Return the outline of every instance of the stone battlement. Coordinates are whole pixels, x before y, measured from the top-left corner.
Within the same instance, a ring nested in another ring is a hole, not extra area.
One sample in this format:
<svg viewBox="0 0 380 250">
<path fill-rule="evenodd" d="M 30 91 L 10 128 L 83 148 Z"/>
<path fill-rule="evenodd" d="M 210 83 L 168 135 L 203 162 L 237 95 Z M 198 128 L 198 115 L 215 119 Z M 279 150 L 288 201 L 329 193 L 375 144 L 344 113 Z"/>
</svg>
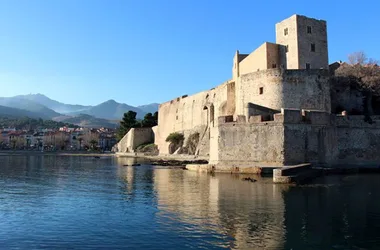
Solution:
<svg viewBox="0 0 380 250">
<path fill-rule="evenodd" d="M 271 122 L 275 123 L 294 124 L 300 124 L 323 125 L 329 125 L 331 121 L 331 114 L 323 111 L 314 110 L 286 109 L 282 108 L 281 112 L 273 114 L 273 118 L 269 115 L 254 115 L 249 117 L 249 119 L 246 119 L 246 116 L 242 115 L 235 116 L 220 116 L 218 119 L 218 123 L 219 125 L 235 123 L 259 123 L 264 122 L 267 124 Z M 380 119 L 379 124 L 380 126 Z"/>
</svg>

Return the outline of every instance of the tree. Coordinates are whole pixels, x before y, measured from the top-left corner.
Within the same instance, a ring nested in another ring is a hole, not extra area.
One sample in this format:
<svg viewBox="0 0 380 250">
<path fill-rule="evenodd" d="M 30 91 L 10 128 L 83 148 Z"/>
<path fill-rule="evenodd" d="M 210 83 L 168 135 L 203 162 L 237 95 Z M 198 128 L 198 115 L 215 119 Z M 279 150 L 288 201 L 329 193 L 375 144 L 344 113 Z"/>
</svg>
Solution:
<svg viewBox="0 0 380 250">
<path fill-rule="evenodd" d="M 69 147 L 70 142 L 69 138 L 67 138 L 64 140 L 65 148 L 66 149 L 70 148 Z"/>
<path fill-rule="evenodd" d="M 60 127 L 67 126 L 71 127 L 78 128 L 79 126 L 67 123 L 59 122 L 54 121 L 50 120 L 35 119 L 26 117 L 22 117 L 16 118 L 10 116 L 10 117 L 6 115 L 1 115 L 0 118 L 0 127 L 13 127 L 19 130 L 34 130 L 38 128 L 39 127 L 47 128 L 56 129 Z"/>
<path fill-rule="evenodd" d="M 37 138 L 37 149 L 40 150 L 38 149 L 42 148 L 42 140 L 43 142 L 42 138 Z"/>
<path fill-rule="evenodd" d="M 353 87 L 363 92 L 365 99 L 364 109 L 365 111 L 365 115 L 369 116 L 373 115 L 372 102 L 373 96 L 380 96 L 380 68 L 377 64 L 377 61 L 373 59 L 368 59 L 364 52 L 356 52 L 351 54 L 350 54 L 348 58 L 349 64 L 344 64 L 335 71 L 335 75 L 333 78 L 334 84 L 348 84 Z"/>
<path fill-rule="evenodd" d="M 98 141 L 94 139 L 93 138 L 90 142 L 91 148 L 94 149 L 95 149 L 96 144 L 97 146 Z"/>
<path fill-rule="evenodd" d="M 177 149 L 183 146 L 184 139 L 184 135 L 180 133 L 176 132 L 169 134 L 166 139 L 166 142 L 170 142 L 169 148 L 169 152 L 170 154 L 174 153 Z"/>
<path fill-rule="evenodd" d="M 90 148 L 94 148 L 94 144 L 95 145 L 98 143 L 99 139 L 99 133 L 93 130 L 88 130 L 90 131 L 86 131 L 83 136 L 83 142 L 84 146 Z"/>
<path fill-rule="evenodd" d="M 15 138 L 12 138 L 10 141 L 13 149 L 17 148 L 16 147 L 16 142 L 17 142 Z"/>
<path fill-rule="evenodd" d="M 121 122 L 120 121 L 120 125 L 117 131 L 117 136 L 118 140 L 121 140 L 124 136 L 124 135 L 128 133 L 131 128 L 133 128 L 141 126 L 141 124 L 137 122 L 136 117 L 137 113 L 133 111 L 128 111 L 126 114 L 125 112 Z"/>
<path fill-rule="evenodd" d="M 50 148 L 51 149 L 55 147 L 55 134 L 53 133 L 46 133 L 43 137 L 44 145 Z"/>
<path fill-rule="evenodd" d="M 24 148 L 26 143 L 26 141 L 24 137 L 22 136 L 17 136 L 15 139 L 16 142 L 15 143 L 16 148 Z"/>
<path fill-rule="evenodd" d="M 152 113 L 147 113 L 144 117 L 144 118 L 141 122 L 141 127 L 152 127 L 157 125 L 158 113 L 159 112 L 155 112 L 153 116 Z"/>
<path fill-rule="evenodd" d="M 84 139 L 81 137 L 78 138 L 79 144 L 79 150 L 83 149 L 82 148 L 82 143 Z"/>
<path fill-rule="evenodd" d="M 358 51 L 360 52 L 356 52 L 349 54 L 348 59 L 348 60 L 351 65 L 353 65 L 357 64 L 362 65 L 366 63 L 368 59 L 366 55 L 363 51 Z"/>
</svg>

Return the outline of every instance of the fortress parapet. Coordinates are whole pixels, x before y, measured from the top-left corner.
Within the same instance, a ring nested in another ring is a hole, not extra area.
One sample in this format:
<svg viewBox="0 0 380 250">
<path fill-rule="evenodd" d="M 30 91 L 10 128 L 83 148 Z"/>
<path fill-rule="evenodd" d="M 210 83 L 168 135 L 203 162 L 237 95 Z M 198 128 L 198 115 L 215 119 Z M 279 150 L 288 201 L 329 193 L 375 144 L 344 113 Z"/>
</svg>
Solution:
<svg viewBox="0 0 380 250">
<path fill-rule="evenodd" d="M 273 123 L 294 124 L 300 124 L 323 125 L 329 125 L 331 122 L 331 114 L 323 111 L 314 110 L 296 109 L 287 109 L 281 108 L 280 112 L 272 114 L 265 114 L 265 113 L 258 115 L 251 115 L 247 121 L 246 116 L 241 115 L 235 116 L 221 116 L 218 118 L 218 122 L 221 127 L 225 124 L 236 123 L 260 123 L 264 122 L 267 124 Z M 349 118 L 341 116 L 344 118 L 338 117 L 337 122 L 343 125 L 346 124 Z M 356 119 L 352 120 L 355 121 Z M 363 118 L 364 121 L 364 115 Z"/>
</svg>

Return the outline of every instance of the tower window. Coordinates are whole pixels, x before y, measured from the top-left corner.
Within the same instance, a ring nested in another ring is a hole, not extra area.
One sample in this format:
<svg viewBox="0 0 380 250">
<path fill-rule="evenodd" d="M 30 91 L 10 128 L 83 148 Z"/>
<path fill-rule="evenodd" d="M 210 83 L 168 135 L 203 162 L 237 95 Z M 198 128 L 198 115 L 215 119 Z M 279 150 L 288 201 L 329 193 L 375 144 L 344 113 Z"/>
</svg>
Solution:
<svg viewBox="0 0 380 250">
<path fill-rule="evenodd" d="M 288 34 L 288 28 L 285 28 L 284 31 L 284 36 L 287 36 Z"/>
<path fill-rule="evenodd" d="M 260 87 L 259 90 L 259 94 L 262 95 L 263 93 L 263 87 Z"/>
<path fill-rule="evenodd" d="M 311 52 L 315 52 L 315 44 L 313 42 L 311 45 Z"/>
<path fill-rule="evenodd" d="M 307 33 L 310 34 L 312 33 L 312 29 L 311 26 L 307 26 Z"/>
<path fill-rule="evenodd" d="M 272 68 L 276 68 L 278 66 L 276 64 L 272 64 Z"/>
<path fill-rule="evenodd" d="M 309 70 L 311 67 L 310 63 L 306 63 L 306 70 Z"/>
</svg>

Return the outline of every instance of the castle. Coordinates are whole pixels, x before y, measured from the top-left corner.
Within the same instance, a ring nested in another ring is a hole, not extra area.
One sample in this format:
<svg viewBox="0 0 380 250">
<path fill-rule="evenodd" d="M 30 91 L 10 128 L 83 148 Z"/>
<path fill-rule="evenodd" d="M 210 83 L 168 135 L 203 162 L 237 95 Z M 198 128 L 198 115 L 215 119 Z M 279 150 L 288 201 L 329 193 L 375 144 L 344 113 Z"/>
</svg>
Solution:
<svg viewBox="0 0 380 250">
<path fill-rule="evenodd" d="M 162 155 L 180 153 L 180 149 L 174 148 L 166 140 L 168 135 L 175 132 L 183 134 L 186 140 L 193 134 L 199 134 L 199 141 L 196 146 L 195 155 L 208 157 L 210 165 L 217 169 L 229 171 L 234 168 L 244 172 L 244 169 L 281 166 L 308 162 L 331 166 L 349 164 L 377 164 L 380 160 L 380 125 L 375 121 L 380 119 L 373 116 L 373 123 L 366 123 L 363 116 L 336 115 L 331 113 L 331 102 L 326 21 L 314 19 L 299 15 L 294 15 L 276 24 L 276 43 L 266 42 L 250 54 L 242 54 L 238 51 L 234 54 L 231 79 L 212 89 L 189 96 L 180 96 L 159 106 L 158 126 L 153 128 L 154 141 Z M 134 137 L 130 133 L 129 138 Z"/>
</svg>

